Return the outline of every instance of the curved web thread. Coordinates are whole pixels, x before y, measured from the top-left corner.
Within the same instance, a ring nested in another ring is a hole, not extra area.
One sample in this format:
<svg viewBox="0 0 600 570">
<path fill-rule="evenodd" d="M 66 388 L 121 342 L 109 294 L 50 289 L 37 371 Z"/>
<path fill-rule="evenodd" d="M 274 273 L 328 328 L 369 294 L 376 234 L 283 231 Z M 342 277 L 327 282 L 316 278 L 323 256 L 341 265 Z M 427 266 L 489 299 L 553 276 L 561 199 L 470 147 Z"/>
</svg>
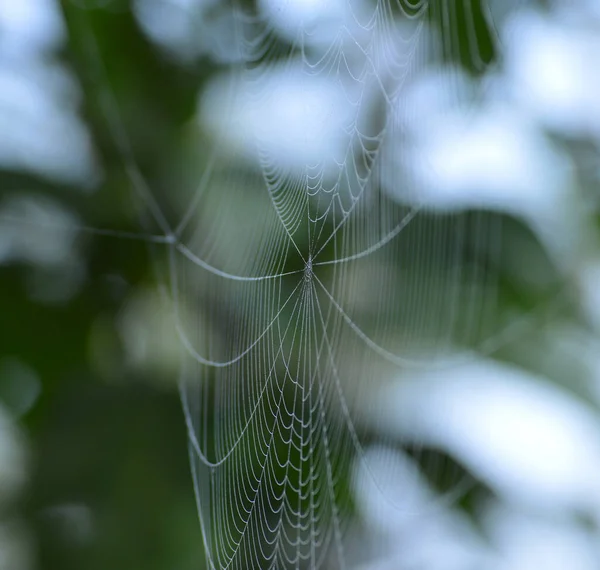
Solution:
<svg viewBox="0 0 600 570">
<path fill-rule="evenodd" d="M 411 113 L 402 103 L 404 83 L 430 60 L 468 56 L 475 71 L 483 66 L 471 3 L 379 2 L 374 6 L 347 1 L 336 32 L 314 44 L 319 25 L 302 24 L 284 41 L 268 13 L 235 6 L 241 66 L 230 77 L 230 110 L 245 106 L 247 115 L 264 106 L 276 112 L 280 91 L 290 84 L 299 95 L 292 103 L 296 112 L 310 122 L 286 150 L 301 157 L 288 156 L 273 144 L 272 123 L 253 125 L 255 169 L 217 149 L 211 174 L 203 180 L 193 205 L 200 211 L 180 226 L 181 243 L 171 252 L 171 279 L 177 307 L 186 299 L 200 300 L 197 319 L 185 318 L 178 309 L 178 332 L 188 355 L 183 370 L 182 396 L 190 437 L 190 452 L 203 535 L 211 568 L 287 568 L 350 567 L 344 536 L 350 513 L 348 493 L 351 458 L 364 455 L 359 413 L 376 379 L 400 374 L 406 367 L 427 366 L 454 346 L 471 345 L 493 321 L 495 281 L 493 267 L 499 224 L 483 214 L 441 216 L 430 212 L 411 185 L 410 172 L 390 172 L 391 142 L 403 135 L 405 117 Z M 475 236 L 492 261 L 479 259 L 467 248 Z M 397 201 L 381 190 L 384 184 L 403 187 L 405 200 Z M 437 459 L 421 465 L 426 471 L 449 470 Z M 442 32 L 437 41 L 426 31 L 430 22 L 438 22 Z M 467 27 L 467 44 L 459 43 L 458 25 Z M 428 354 L 427 361 L 415 356 L 417 349 Z M 456 471 L 451 487 L 456 490 L 460 482 Z M 323 89 L 331 96 L 323 105 Z"/>
<path fill-rule="evenodd" d="M 184 349 L 181 391 L 190 440 L 190 455 L 204 541 L 210 568 L 350 568 L 344 534 L 352 511 L 348 499 L 352 461 L 357 455 L 377 485 L 377 474 L 370 471 L 363 449 L 369 434 L 361 426 L 361 414 L 379 380 L 400 375 L 408 368 L 437 365 L 454 346 L 472 346 L 495 329 L 494 304 L 500 223 L 485 213 L 438 215 L 422 199 L 394 145 L 405 135 L 406 121 L 422 110 L 412 110 L 403 99 L 405 84 L 429 62 L 459 59 L 479 73 L 491 58 L 480 50 L 482 24 L 492 46 L 493 31 L 484 6 L 464 0 L 431 2 L 380 0 L 375 4 L 346 0 L 332 33 L 322 33 L 317 22 L 302 22 L 284 38 L 268 12 L 234 5 L 239 63 L 229 76 L 223 115 L 235 118 L 240 109 L 250 115 L 263 105 L 276 111 L 279 100 L 293 89 L 292 110 L 308 122 L 305 129 L 287 134 L 293 141 L 282 149 L 273 144 L 272 123 L 254 123 L 250 137 L 256 150 L 252 157 L 232 155 L 224 141 L 218 140 L 194 195 L 176 225 L 171 228 L 137 169 L 107 92 L 105 108 L 133 185 L 163 234 L 147 241 L 168 243 L 169 279 L 179 338 Z M 452 472 L 436 458 L 429 462 L 417 449 L 415 453 L 422 470 L 433 476 L 441 470 L 453 491 L 463 490 L 462 471 Z M 461 91 L 453 74 L 448 72 L 447 92 Z M 480 253 L 468 250 L 476 236 Z M 437 35 L 427 33 L 430 26 L 439 28 Z"/>
</svg>

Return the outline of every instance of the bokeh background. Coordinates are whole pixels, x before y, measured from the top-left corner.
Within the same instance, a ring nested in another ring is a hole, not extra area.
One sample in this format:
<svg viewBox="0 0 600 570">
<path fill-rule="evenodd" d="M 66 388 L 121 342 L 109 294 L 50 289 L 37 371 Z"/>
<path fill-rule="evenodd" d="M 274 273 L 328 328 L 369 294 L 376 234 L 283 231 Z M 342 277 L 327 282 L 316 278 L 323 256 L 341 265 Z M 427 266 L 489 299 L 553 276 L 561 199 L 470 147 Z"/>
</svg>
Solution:
<svg viewBox="0 0 600 570">
<path fill-rule="evenodd" d="M 199 569 L 205 564 L 189 465 L 185 425 L 177 388 L 180 343 L 172 331 L 173 310 L 162 291 L 164 268 L 157 266 L 150 236 L 157 234 L 132 186 L 126 158 L 134 157 L 166 217 L 192 197 L 216 136 L 243 151 L 244 130 L 269 121 L 270 109 L 238 117 L 240 132 L 223 132 L 225 117 L 219 116 L 219 73 L 235 60 L 228 6 L 212 0 L 0 0 L 0 569 Z M 594 0 L 487 1 L 502 43 L 502 53 L 484 48 L 489 65 L 474 70 L 460 50 L 442 64 L 489 83 L 476 109 L 453 109 L 443 90 L 444 66 L 422 66 L 405 93 L 422 119 L 409 124 L 409 144 L 403 148 L 403 162 L 415 165 L 414 176 L 425 200 L 441 210 L 486 211 L 503 220 L 502 307 L 507 320 L 527 325 L 491 356 L 480 356 L 461 367 L 386 387 L 378 423 L 388 436 L 414 430 L 461 463 L 477 482 L 476 491 L 435 517 L 402 517 L 365 483 L 354 488 L 355 523 L 350 546 L 360 567 L 400 569 L 593 570 L 600 567 L 600 245 L 598 237 L 600 110 L 600 8 Z M 297 15 L 327 22 L 338 3 L 289 0 L 281 4 L 262 2 L 262 10 L 273 10 L 283 43 Z M 409 478 L 387 481 L 389 495 L 415 513 L 431 500 L 431 490 Z M 290 143 L 301 129 L 292 115 L 266 131 L 300 162 L 314 150 Z M 295 107 L 282 99 L 279 117 Z M 377 448 L 371 449 L 373 463 L 378 466 Z M 435 169 L 418 170 L 424 161 Z M 389 456 L 378 469 L 384 475 Z"/>
</svg>

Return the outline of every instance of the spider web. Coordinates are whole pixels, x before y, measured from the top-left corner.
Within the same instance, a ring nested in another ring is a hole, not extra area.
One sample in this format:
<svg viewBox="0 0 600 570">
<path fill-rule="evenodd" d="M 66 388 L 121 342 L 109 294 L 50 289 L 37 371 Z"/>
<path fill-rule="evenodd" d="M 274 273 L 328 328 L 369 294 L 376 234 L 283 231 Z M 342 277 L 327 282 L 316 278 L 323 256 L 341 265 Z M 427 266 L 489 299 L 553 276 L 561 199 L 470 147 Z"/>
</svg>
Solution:
<svg viewBox="0 0 600 570">
<path fill-rule="evenodd" d="M 178 338 L 182 347 L 181 390 L 202 533 L 210 568 L 352 568 L 346 537 L 352 510 L 350 485 L 356 460 L 378 487 L 378 474 L 371 469 L 364 449 L 374 436 L 362 419 L 376 414 L 371 397 L 379 385 L 416 367 L 445 366 L 456 347 L 492 351 L 504 338 L 496 306 L 501 224 L 499 217 L 481 212 L 440 213 L 421 196 L 417 177 L 401 151 L 410 124 L 426 119 L 426 107 L 411 107 L 403 96 L 411 79 L 430 64 L 449 65 L 442 91 L 460 105 L 474 104 L 487 67 L 497 59 L 500 50 L 487 4 L 468 0 L 440 1 L 379 0 L 375 2 L 325 0 L 310 12 L 293 12 L 298 2 L 238 3 L 221 5 L 229 13 L 235 37 L 229 73 L 221 77 L 221 88 L 204 94 L 208 110 L 205 122 L 216 131 L 199 185 L 172 226 L 139 172 L 108 88 L 102 93 L 106 114 L 139 200 L 144 204 L 161 234 L 150 238 L 158 257 L 167 252 L 167 290 L 172 301 Z M 441 485 L 440 502 L 457 500 L 470 481 L 463 470 L 421 450 L 417 441 L 411 450 L 421 470 Z M 458 66 L 468 69 L 478 87 L 465 99 Z M 290 117 L 300 118 L 299 125 L 280 124 Z"/>
</svg>

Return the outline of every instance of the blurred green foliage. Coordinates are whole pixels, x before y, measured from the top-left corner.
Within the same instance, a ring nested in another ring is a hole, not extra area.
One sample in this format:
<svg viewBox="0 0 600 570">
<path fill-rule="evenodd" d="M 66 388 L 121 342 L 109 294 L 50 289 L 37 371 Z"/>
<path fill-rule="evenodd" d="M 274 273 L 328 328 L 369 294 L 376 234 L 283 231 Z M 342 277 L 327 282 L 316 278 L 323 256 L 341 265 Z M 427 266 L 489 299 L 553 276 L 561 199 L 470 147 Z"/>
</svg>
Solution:
<svg viewBox="0 0 600 570">
<path fill-rule="evenodd" d="M 32 534 L 32 548 L 39 569 L 198 569 L 204 560 L 187 454 L 186 430 L 174 378 L 160 379 L 127 368 L 115 323 L 125 298 L 144 285 L 155 286 L 148 247 L 144 242 L 80 233 L 77 239 L 86 256 L 87 278 L 79 293 L 65 304 L 47 305 L 32 300 L 28 286 L 32 268 L 18 263 L 2 267 L 0 282 L 0 361 L 9 357 L 28 364 L 42 380 L 41 394 L 32 409 L 22 419 L 29 455 L 29 477 L 24 492 L 10 512 L 23 517 Z M 140 212 L 117 147 L 100 105 L 106 78 L 122 111 L 123 121 L 139 164 L 160 198 L 165 163 L 178 154 L 180 127 L 194 111 L 196 92 L 209 65 L 201 62 L 197 69 L 184 69 L 160 55 L 138 30 L 128 3 L 110 2 L 105 9 L 93 9 L 82 3 L 64 1 L 61 6 L 68 25 L 68 44 L 59 57 L 74 69 L 84 94 L 82 111 L 101 161 L 104 177 L 100 188 L 92 194 L 39 180 L 22 171 L 0 171 L 0 198 L 25 190 L 37 194 L 49 194 L 78 213 L 88 227 L 140 231 Z M 93 359 L 92 336 L 102 326 L 116 361 L 104 368 Z M 90 33 L 94 37 L 107 72 L 95 69 L 89 56 Z M 0 377 L 0 387 L 12 380 Z"/>
</svg>

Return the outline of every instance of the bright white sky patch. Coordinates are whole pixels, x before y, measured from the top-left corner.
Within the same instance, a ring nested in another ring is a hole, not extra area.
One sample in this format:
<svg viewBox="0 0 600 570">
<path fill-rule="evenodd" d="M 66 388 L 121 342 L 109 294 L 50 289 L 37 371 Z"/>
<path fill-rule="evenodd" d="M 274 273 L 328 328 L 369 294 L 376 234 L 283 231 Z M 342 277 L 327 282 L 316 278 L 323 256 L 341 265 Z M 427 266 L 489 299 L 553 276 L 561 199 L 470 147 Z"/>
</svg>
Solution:
<svg viewBox="0 0 600 570">
<path fill-rule="evenodd" d="M 410 135 L 408 143 L 398 151 L 401 161 L 411 168 L 417 187 L 415 198 L 435 207 L 449 210 L 478 207 L 510 212 L 529 216 L 541 210 L 556 209 L 556 200 L 564 194 L 564 187 L 569 181 L 568 163 L 564 156 L 555 151 L 527 115 L 503 103 L 489 103 L 479 107 L 467 103 L 473 88 L 463 75 L 449 87 L 447 73 L 427 73 L 416 80 L 402 97 L 399 111 L 402 130 Z M 404 187 L 394 188 L 390 180 L 388 186 L 395 195 L 403 198 Z M 388 144 L 397 145 L 397 141 L 391 140 Z"/>
<path fill-rule="evenodd" d="M 309 43 L 331 41 L 340 33 L 344 20 L 344 16 L 347 10 L 348 0 L 259 0 L 259 7 L 264 16 L 277 30 L 284 37 L 292 42 L 301 33 L 306 32 L 305 42 Z"/>
<path fill-rule="evenodd" d="M 442 209 L 458 209 L 470 207 L 478 207 L 530 215 L 554 204 L 564 186 L 568 173 L 561 156 L 553 152 L 542 136 L 528 122 L 526 118 L 502 107 L 487 107 L 474 114 L 460 113 L 448 116 L 428 132 L 423 132 L 415 156 L 417 175 L 422 185 L 422 196 L 425 201 Z"/>
<path fill-rule="evenodd" d="M 423 568 L 439 570 L 463 570 L 467 568 L 485 568 L 484 561 L 488 558 L 486 550 L 465 518 L 457 512 L 435 503 L 436 498 L 415 464 L 400 452 L 391 448 L 375 446 L 367 449 L 365 456 L 356 461 L 356 474 L 354 480 L 355 502 L 369 530 L 380 538 L 375 561 L 363 567 L 369 570 L 394 570 L 414 568 Z M 368 472 L 364 465 L 370 466 Z"/>
<path fill-rule="evenodd" d="M 0 132 L 0 165 L 10 168 L 23 169 L 58 180 L 90 187 L 97 181 L 98 172 L 94 159 L 91 139 L 85 126 L 69 109 L 69 103 L 75 104 L 77 89 L 70 76 L 60 67 L 32 61 L 18 66 L 0 66 Z"/>
<path fill-rule="evenodd" d="M 205 92 L 200 104 L 200 120 L 212 131 L 234 149 L 249 158 L 255 159 L 257 146 L 277 165 L 292 169 L 318 165 L 327 165 L 344 151 L 349 139 L 343 129 L 351 118 L 351 104 L 347 99 L 342 88 L 334 79 L 327 76 L 307 75 L 299 63 L 267 70 L 261 76 L 259 85 L 237 84 L 235 94 L 229 93 L 231 86 L 227 78 L 221 77 L 212 82 Z"/>
<path fill-rule="evenodd" d="M 600 36 L 596 30 L 570 25 L 560 20 L 551 20 L 531 11 L 519 11 L 508 23 L 504 31 L 505 40 L 505 71 L 508 88 L 533 117 L 537 117 L 544 125 L 567 135 L 592 135 L 600 138 L 600 68 L 597 63 L 600 59 Z"/>
<path fill-rule="evenodd" d="M 201 2 L 194 0 L 174 0 L 170 1 L 158 0 L 135 0 L 134 5 L 134 10 L 140 24 L 146 33 L 159 43 L 175 45 L 188 41 L 192 26 L 191 17 L 191 11 L 199 6 Z"/>
<path fill-rule="evenodd" d="M 496 490 L 517 503 L 549 508 L 590 507 L 590 497 L 600 498 L 600 434 L 597 415 L 565 392 L 533 377 L 518 369 L 490 361 L 475 360 L 469 364 L 423 374 L 406 381 L 400 380 L 382 393 L 378 401 L 381 425 L 385 431 L 447 449 Z"/>
<path fill-rule="evenodd" d="M 0 133 L 0 167 L 20 169 L 59 181 L 91 187 L 97 182 L 97 167 L 94 162 L 92 143 L 86 128 L 72 110 L 79 105 L 78 89 L 75 82 L 62 66 L 51 60 L 50 53 L 60 47 L 65 35 L 64 23 L 56 0 L 0 0 Z"/>
<path fill-rule="evenodd" d="M 598 569 L 599 552 L 597 546 L 597 537 L 593 537 L 584 529 L 567 521 L 555 521 L 539 519 L 497 505 L 487 511 L 484 520 L 486 530 L 498 552 L 499 564 L 493 567 L 499 570 L 594 570 Z"/>
<path fill-rule="evenodd" d="M 560 267 L 565 267 L 572 259 L 585 226 L 572 195 L 573 184 L 569 158 L 557 150 L 527 115 L 505 104 L 491 103 L 480 108 L 464 109 L 445 91 L 443 77 L 426 76 L 409 89 L 403 109 L 406 114 L 405 123 L 411 136 L 404 146 L 392 139 L 389 143 L 397 154 L 396 162 L 410 171 L 412 185 L 395 183 L 400 179 L 394 168 L 386 170 L 388 178 L 383 187 L 392 195 L 403 201 L 411 201 L 442 210 L 480 209 L 503 212 L 526 221 Z M 463 93 L 468 93 L 468 85 L 462 84 Z"/>
<path fill-rule="evenodd" d="M 64 24 L 56 0 L 0 0 L 0 53 L 18 57 L 34 54 L 58 47 L 63 40 L 65 33 Z"/>
</svg>

